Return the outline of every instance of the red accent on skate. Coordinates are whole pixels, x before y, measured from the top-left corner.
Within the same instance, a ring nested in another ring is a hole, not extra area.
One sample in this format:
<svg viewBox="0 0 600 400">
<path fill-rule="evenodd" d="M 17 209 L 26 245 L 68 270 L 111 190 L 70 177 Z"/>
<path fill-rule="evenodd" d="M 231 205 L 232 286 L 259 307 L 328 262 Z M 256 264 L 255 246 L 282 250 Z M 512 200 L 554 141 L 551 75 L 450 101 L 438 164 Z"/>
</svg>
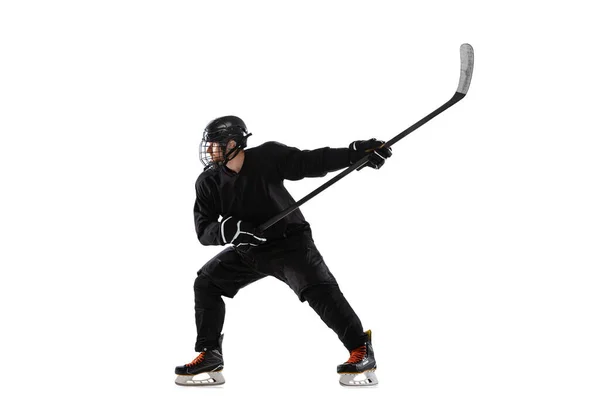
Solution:
<svg viewBox="0 0 600 400">
<path fill-rule="evenodd" d="M 191 363 L 185 364 L 186 367 L 188 367 L 196 365 L 203 361 L 205 354 L 205 352 L 201 352 Z"/>
<path fill-rule="evenodd" d="M 350 364 L 354 364 L 359 362 L 366 356 L 367 350 L 365 345 L 363 345 L 351 351 L 350 357 L 346 363 Z"/>
</svg>

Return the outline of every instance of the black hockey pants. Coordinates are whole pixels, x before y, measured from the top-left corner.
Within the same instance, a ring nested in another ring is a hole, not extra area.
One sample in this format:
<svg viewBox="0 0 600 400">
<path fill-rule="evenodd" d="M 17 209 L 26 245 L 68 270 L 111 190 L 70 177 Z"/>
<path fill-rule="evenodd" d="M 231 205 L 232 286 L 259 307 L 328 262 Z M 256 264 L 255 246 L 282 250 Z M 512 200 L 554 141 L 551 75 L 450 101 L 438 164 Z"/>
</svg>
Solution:
<svg viewBox="0 0 600 400">
<path fill-rule="evenodd" d="M 363 344 L 366 340 L 361 322 L 338 287 L 337 283 L 314 244 L 309 231 L 280 241 L 257 247 L 246 253 L 238 252 L 230 247 L 220 253 L 206 264 L 199 272 L 194 284 L 195 300 L 195 313 L 197 332 L 196 351 L 200 352 L 205 348 L 216 347 L 222 330 L 225 316 L 225 304 L 221 296 L 233 298 L 239 289 L 266 276 L 272 276 L 286 283 L 298 296 L 301 301 L 307 301 L 329 328 L 334 331 L 347 349 L 351 350 Z"/>
</svg>

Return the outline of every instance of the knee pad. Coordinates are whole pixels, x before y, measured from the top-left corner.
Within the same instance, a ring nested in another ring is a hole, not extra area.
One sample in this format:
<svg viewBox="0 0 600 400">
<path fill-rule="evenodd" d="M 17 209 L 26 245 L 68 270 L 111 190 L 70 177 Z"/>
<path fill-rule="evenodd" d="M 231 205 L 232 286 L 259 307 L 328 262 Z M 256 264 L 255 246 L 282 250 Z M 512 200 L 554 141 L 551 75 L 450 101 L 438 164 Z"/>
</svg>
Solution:
<svg viewBox="0 0 600 400">
<path fill-rule="evenodd" d="M 337 298 L 342 294 L 340 290 L 338 285 L 334 284 L 320 284 L 309 287 L 302 292 L 302 299 L 307 300 L 310 304 L 314 301 L 318 301 L 325 298 Z"/>
<path fill-rule="evenodd" d="M 199 273 L 194 283 L 194 287 L 195 299 L 197 305 L 199 303 L 207 305 L 213 305 L 218 304 L 222 302 L 221 296 L 222 294 L 222 290 L 212 283 L 212 281 L 207 277 Z"/>
</svg>

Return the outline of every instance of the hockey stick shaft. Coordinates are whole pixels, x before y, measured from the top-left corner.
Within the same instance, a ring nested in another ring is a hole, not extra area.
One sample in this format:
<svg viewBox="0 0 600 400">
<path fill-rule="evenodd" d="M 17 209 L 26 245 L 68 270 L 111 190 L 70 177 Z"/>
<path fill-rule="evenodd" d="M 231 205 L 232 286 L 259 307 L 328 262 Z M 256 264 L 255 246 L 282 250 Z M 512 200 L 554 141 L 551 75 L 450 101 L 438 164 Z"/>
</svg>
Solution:
<svg viewBox="0 0 600 400">
<path fill-rule="evenodd" d="M 370 156 L 367 155 L 361 159 L 301 199 L 289 207 L 265 222 L 258 227 L 259 231 L 263 232 L 270 227 L 297 209 L 308 201 L 360 167 L 367 164 Z M 385 143 L 384 147 L 389 147 L 403 138 L 459 101 L 464 97 L 464 94 L 456 93 L 452 99 L 404 131 Z"/>
<path fill-rule="evenodd" d="M 390 140 L 385 143 L 384 147 L 390 147 L 414 131 L 435 117 L 454 105 L 466 96 L 464 94 L 456 92 L 452 98 L 440 107 L 405 130 Z"/>
<path fill-rule="evenodd" d="M 385 143 L 384 147 L 390 147 L 426 123 L 464 98 L 469 88 L 473 69 L 473 50 L 471 46 L 464 43 L 461 47 L 461 75 L 458 88 L 456 92 L 452 98 L 440 107 L 423 118 Z M 305 203 L 355 170 L 360 168 L 368 163 L 370 155 L 367 155 L 310 193 L 300 200 L 271 218 L 258 227 L 259 232 L 263 232 L 270 227 L 296 210 Z"/>
</svg>

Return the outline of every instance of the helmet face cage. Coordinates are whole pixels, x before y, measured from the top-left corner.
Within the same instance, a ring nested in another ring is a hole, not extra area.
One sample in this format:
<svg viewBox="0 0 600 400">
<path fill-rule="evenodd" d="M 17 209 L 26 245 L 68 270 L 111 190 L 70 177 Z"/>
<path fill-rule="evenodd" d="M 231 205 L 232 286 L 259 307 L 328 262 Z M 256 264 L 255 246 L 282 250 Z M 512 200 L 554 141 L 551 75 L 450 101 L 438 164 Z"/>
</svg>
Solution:
<svg viewBox="0 0 600 400">
<path fill-rule="evenodd" d="M 239 127 L 232 127 L 210 132 L 205 130 L 203 136 L 199 149 L 200 159 L 206 169 L 213 167 L 222 166 L 226 165 L 228 161 L 234 158 L 241 149 L 245 148 L 247 139 L 252 134 L 248 134 L 246 130 Z M 231 140 L 235 140 L 236 146 L 227 151 L 227 145 Z"/>
</svg>

